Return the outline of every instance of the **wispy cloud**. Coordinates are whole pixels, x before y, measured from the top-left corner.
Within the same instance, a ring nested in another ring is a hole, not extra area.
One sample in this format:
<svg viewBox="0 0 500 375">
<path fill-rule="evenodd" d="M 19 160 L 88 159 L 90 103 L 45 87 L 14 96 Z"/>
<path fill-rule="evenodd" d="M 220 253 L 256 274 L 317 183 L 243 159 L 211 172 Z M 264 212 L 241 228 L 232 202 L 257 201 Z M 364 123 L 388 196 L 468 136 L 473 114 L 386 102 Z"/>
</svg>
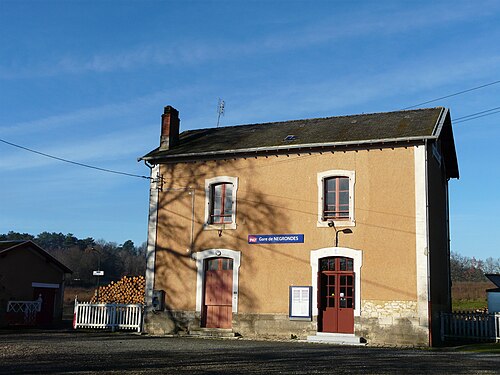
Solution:
<svg viewBox="0 0 500 375">
<path fill-rule="evenodd" d="M 416 9 L 379 12 L 374 15 L 362 10 L 343 18 L 328 16 L 314 24 L 291 30 L 285 30 L 272 34 L 238 43 L 223 41 L 218 42 L 203 40 L 179 40 L 175 42 L 170 41 L 163 43 L 138 45 L 128 50 L 116 51 L 88 56 L 64 56 L 43 64 L 32 66 L 23 66 L 19 64 L 8 66 L 0 66 L 0 79 L 12 79 L 43 76 L 53 76 L 64 74 L 99 73 L 117 71 L 131 70 L 147 66 L 177 66 L 202 63 L 213 60 L 242 58 L 250 56 L 294 50 L 317 46 L 337 40 L 344 40 L 372 35 L 389 35 L 438 26 L 440 27 L 457 22 L 467 22 L 480 17 L 492 17 L 499 9 L 498 3 L 489 3 L 481 7 L 466 2 L 457 4 L 451 8 L 447 5 L 430 5 Z"/>
<path fill-rule="evenodd" d="M 416 59 L 413 63 L 401 65 L 398 69 L 388 69 L 375 74 L 368 72 L 358 72 L 355 79 L 349 76 L 325 79 L 320 82 L 296 82 L 269 87 L 264 90 L 235 93 L 239 100 L 227 103 L 226 116 L 223 120 L 223 124 L 238 124 L 242 123 L 279 120 L 323 115 L 327 116 L 347 114 L 355 110 L 364 112 L 374 110 L 398 110 L 417 103 L 422 100 L 432 99 L 429 95 L 437 90 L 442 94 L 443 87 L 459 87 L 488 78 L 490 73 L 500 64 L 500 56 L 479 57 L 466 61 L 450 64 L 437 58 L 431 63 Z M 206 114 L 201 114 L 196 118 L 191 118 L 192 122 L 203 124 L 206 120 Z M 411 102 L 404 101 L 415 97 L 416 93 L 421 93 L 422 97 Z M 429 104 L 429 106 L 443 105 L 443 101 Z M 380 103 L 385 103 L 386 107 L 380 107 Z M 387 108 L 388 103 L 392 106 Z"/>
<path fill-rule="evenodd" d="M 136 113 L 142 109 L 162 103 L 165 97 L 169 95 L 168 90 L 159 90 L 147 95 L 131 99 L 126 101 L 88 108 L 84 108 L 64 113 L 57 114 L 43 118 L 38 118 L 34 120 L 16 123 L 8 123 L 0 124 L 0 135 L 4 137 L 21 134 L 43 132 L 60 127 L 64 127 L 68 128 L 75 127 L 95 122 L 96 120 L 100 121 L 113 118 L 114 119 L 118 116 L 122 117 L 127 115 Z M 183 89 L 178 91 L 182 93 Z"/>
</svg>

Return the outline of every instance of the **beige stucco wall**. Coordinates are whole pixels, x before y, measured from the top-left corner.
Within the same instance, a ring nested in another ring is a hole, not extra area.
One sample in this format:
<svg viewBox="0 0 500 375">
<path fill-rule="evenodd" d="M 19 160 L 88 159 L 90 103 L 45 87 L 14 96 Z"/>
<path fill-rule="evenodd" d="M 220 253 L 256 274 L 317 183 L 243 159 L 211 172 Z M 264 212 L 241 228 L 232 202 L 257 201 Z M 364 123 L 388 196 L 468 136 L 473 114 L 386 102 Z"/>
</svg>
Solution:
<svg viewBox="0 0 500 375">
<path fill-rule="evenodd" d="M 161 169 L 165 182 L 159 200 L 155 279 L 155 289 L 165 289 L 167 309 L 194 311 L 196 290 L 196 266 L 190 252 L 216 248 L 222 248 L 241 251 L 241 265 L 239 273 L 239 313 L 288 313 L 288 289 L 290 285 L 311 285 L 310 250 L 334 246 L 335 231 L 331 228 L 317 228 L 318 206 L 317 172 L 339 169 L 355 171 L 354 203 L 356 224 L 351 235 L 339 234 L 339 245 L 363 251 L 363 265 L 361 269 L 361 299 L 384 301 L 416 301 L 414 164 L 412 147 L 393 148 L 316 154 L 295 154 L 264 157 L 163 165 Z M 224 230 L 220 238 L 216 230 L 203 230 L 203 223 L 205 212 L 205 179 L 217 176 L 238 177 L 236 230 Z M 306 236 L 304 244 L 283 244 L 251 245 L 246 242 L 248 234 L 281 234 L 302 233 Z M 186 190 L 169 190 L 189 187 L 195 189 L 193 250 L 191 250 L 192 196 Z"/>
</svg>

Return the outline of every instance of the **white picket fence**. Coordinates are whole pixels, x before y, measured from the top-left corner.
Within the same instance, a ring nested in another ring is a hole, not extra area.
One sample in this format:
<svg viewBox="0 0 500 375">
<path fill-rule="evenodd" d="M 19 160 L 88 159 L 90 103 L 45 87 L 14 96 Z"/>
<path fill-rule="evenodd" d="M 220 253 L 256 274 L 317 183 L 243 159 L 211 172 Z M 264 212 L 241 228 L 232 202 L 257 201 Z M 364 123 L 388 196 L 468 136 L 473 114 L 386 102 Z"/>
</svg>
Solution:
<svg viewBox="0 0 500 375">
<path fill-rule="evenodd" d="M 96 304 L 83 302 L 79 302 L 75 299 L 73 326 L 74 329 L 82 328 L 101 329 L 110 329 L 114 331 L 118 329 L 125 330 L 135 330 L 138 332 L 142 332 L 143 314 L 143 304 L 122 304 L 100 303 Z"/>
<path fill-rule="evenodd" d="M 485 313 L 465 312 L 457 312 L 453 313 L 441 313 L 441 337 L 443 341 L 466 339 L 470 340 L 487 341 L 491 340 L 500 341 L 500 313 L 495 313 L 489 314 Z"/>
</svg>

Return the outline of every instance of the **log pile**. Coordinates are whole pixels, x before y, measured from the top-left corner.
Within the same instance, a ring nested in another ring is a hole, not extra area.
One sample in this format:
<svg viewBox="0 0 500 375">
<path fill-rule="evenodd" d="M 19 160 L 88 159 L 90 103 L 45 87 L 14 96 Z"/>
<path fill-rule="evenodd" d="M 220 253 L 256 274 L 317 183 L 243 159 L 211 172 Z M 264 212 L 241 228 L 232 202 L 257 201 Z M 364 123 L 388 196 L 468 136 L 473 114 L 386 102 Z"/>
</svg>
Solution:
<svg viewBox="0 0 500 375">
<path fill-rule="evenodd" d="M 112 282 L 106 286 L 99 287 L 99 297 L 97 300 L 97 289 L 95 290 L 94 295 L 91 300 L 91 303 L 107 303 L 130 304 L 144 304 L 145 292 L 145 278 L 142 276 L 129 277 L 125 276 L 117 282 Z"/>
</svg>

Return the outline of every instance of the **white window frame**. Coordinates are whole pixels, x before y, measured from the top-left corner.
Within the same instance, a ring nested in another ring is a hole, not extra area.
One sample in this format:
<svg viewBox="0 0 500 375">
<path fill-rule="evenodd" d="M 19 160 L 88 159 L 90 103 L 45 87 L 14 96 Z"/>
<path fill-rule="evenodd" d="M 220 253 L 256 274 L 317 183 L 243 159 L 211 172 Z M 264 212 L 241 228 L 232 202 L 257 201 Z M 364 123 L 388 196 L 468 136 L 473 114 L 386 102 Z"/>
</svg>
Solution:
<svg viewBox="0 0 500 375">
<path fill-rule="evenodd" d="M 205 210 L 204 229 L 207 230 L 235 229 L 237 228 L 236 221 L 236 208 L 238 184 L 238 177 L 222 176 L 211 178 L 205 180 Z M 233 185 L 232 198 L 232 223 L 210 223 L 211 189 L 212 185 L 218 184 L 222 183 L 229 183 Z"/>
<path fill-rule="evenodd" d="M 354 203 L 355 172 L 347 170 L 330 170 L 317 173 L 318 199 L 318 212 L 317 227 L 328 227 L 328 223 L 332 221 L 337 229 L 338 227 L 355 226 Z M 323 216 L 324 198 L 324 180 L 333 177 L 347 177 L 349 180 L 349 218 L 346 220 L 322 220 Z"/>
</svg>

